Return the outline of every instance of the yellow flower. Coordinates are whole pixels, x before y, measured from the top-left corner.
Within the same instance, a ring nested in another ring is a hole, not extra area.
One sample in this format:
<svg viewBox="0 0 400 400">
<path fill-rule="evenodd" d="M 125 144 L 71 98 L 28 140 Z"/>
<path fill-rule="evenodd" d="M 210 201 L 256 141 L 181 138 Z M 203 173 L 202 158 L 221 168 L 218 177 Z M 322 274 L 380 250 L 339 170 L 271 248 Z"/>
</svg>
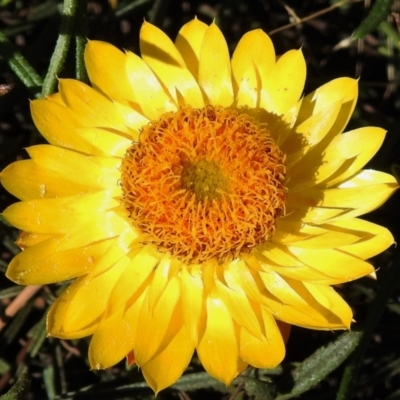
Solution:
<svg viewBox="0 0 400 400">
<path fill-rule="evenodd" d="M 145 21 L 140 36 L 141 58 L 128 51 L 124 53 L 104 42 L 89 41 L 84 56 L 92 87 L 75 80 L 61 79 L 58 93 L 30 103 L 35 124 L 50 144 L 27 148 L 31 159 L 13 163 L 0 174 L 3 186 L 22 201 L 4 210 L 4 218 L 23 232 L 17 243 L 24 250 L 11 261 L 6 276 L 20 284 L 44 284 L 75 279 L 49 310 L 47 326 L 50 335 L 68 340 L 93 335 L 88 353 L 92 368 L 109 368 L 127 355 L 134 356 L 148 383 L 156 392 L 174 383 L 182 375 L 195 350 L 206 371 L 227 384 L 248 366 L 271 369 L 282 361 L 285 351 L 286 323 L 314 329 L 349 329 L 353 311 L 331 286 L 373 273 L 373 267 L 364 260 L 381 252 L 393 243 L 392 236 L 384 227 L 356 218 L 380 206 L 398 187 L 394 177 L 381 172 L 361 169 L 381 146 L 385 133 L 381 128 L 365 127 L 342 134 L 354 109 L 357 96 L 357 81 L 348 77 L 334 80 L 302 98 L 306 68 L 301 50 L 292 50 L 277 58 L 270 38 L 259 29 L 244 34 L 230 60 L 226 41 L 215 23 L 208 26 L 196 19 L 183 26 L 174 44 L 163 32 Z"/>
</svg>

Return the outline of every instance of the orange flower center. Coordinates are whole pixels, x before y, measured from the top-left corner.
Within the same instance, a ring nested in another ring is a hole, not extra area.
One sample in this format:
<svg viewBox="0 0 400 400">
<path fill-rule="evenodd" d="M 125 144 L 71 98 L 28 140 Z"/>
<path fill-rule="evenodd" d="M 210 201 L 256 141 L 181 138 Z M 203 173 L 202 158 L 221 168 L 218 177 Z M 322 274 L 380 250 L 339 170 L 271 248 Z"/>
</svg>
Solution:
<svg viewBox="0 0 400 400">
<path fill-rule="evenodd" d="M 160 251 L 166 251 L 188 263 L 201 263 L 210 259 L 216 259 L 220 262 L 232 260 L 242 253 L 248 253 L 256 246 L 268 240 L 274 234 L 276 219 L 284 215 L 286 197 L 284 156 L 271 137 L 266 124 L 258 124 L 245 112 L 211 105 L 198 110 L 185 105 L 177 111 L 167 113 L 143 128 L 139 141 L 129 148 L 122 164 L 121 182 L 123 191 L 123 203 L 134 226 L 140 229 L 144 244 L 155 244 Z"/>
</svg>

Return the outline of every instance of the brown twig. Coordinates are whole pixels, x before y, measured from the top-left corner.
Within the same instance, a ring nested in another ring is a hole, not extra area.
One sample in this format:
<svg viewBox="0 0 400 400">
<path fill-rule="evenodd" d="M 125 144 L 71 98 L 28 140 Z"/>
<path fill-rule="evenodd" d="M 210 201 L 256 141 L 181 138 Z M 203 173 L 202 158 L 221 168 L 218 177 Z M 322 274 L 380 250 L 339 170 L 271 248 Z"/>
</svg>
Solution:
<svg viewBox="0 0 400 400">
<path fill-rule="evenodd" d="M 293 22 L 271 31 L 267 34 L 271 35 L 287 29 L 298 25 L 305 22 L 313 19 L 319 16 L 327 13 L 332 11 L 337 8 L 343 5 L 353 3 L 360 2 L 363 0 L 343 0 L 330 6 L 322 10 L 300 19 Z"/>
<path fill-rule="evenodd" d="M 21 308 L 41 289 L 43 285 L 32 285 L 24 288 L 7 307 L 4 313 L 6 317 L 10 318 L 14 317 Z M 0 331 L 7 325 L 7 321 L 0 319 Z"/>
</svg>

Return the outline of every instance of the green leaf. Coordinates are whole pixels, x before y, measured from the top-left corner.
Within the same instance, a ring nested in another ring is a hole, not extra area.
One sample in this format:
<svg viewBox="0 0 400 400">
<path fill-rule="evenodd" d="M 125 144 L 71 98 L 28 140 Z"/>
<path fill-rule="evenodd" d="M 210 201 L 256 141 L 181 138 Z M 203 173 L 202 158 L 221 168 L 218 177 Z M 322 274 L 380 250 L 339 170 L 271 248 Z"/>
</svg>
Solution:
<svg viewBox="0 0 400 400">
<path fill-rule="evenodd" d="M 276 395 L 276 389 L 274 385 L 269 382 L 264 382 L 254 378 L 246 376 L 239 377 L 244 383 L 244 387 L 247 394 L 254 397 L 254 400 L 274 400 Z"/>
<path fill-rule="evenodd" d="M 355 349 L 362 335 L 362 332 L 345 332 L 334 341 L 325 347 L 318 349 L 315 353 L 305 360 L 296 368 L 291 373 L 294 384 L 291 389 L 290 393 L 283 393 L 277 396 L 276 400 L 284 400 L 292 398 L 306 392 L 312 388 L 334 370 L 343 363 L 343 362 Z"/>
<path fill-rule="evenodd" d="M 386 19 L 390 11 L 390 7 L 392 2 L 391 0 L 376 0 L 370 11 L 368 15 L 356 30 L 353 35 L 353 40 L 359 39 L 363 37 L 370 32 L 374 30 L 378 27 L 380 23 Z"/>
<path fill-rule="evenodd" d="M 26 369 L 24 369 L 17 381 L 13 386 L 5 395 L 1 396 L 0 397 L 1 400 L 21 400 L 25 399 L 27 394 L 30 387 L 30 379 L 28 375 L 28 373 Z"/>
</svg>

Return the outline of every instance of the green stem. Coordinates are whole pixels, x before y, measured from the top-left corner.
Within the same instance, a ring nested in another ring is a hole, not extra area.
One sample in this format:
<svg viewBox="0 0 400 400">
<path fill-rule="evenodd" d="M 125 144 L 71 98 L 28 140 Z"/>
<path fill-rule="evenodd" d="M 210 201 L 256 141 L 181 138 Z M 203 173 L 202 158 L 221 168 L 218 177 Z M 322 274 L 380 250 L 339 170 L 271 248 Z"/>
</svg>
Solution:
<svg viewBox="0 0 400 400">
<path fill-rule="evenodd" d="M 64 0 L 62 19 L 60 33 L 50 63 L 48 71 L 43 84 L 42 95 L 44 97 L 54 93 L 57 82 L 57 76 L 61 71 L 63 67 L 68 51 L 71 39 L 74 34 L 74 31 L 76 24 L 78 0 Z"/>
<path fill-rule="evenodd" d="M 13 45 L 4 34 L 5 33 L 0 32 L 0 54 L 6 61 L 14 72 L 22 82 L 31 92 L 35 97 L 40 97 L 40 90 L 42 83 L 42 79 L 39 75 L 29 63 Z"/>
<path fill-rule="evenodd" d="M 84 51 L 86 46 L 87 26 L 87 21 L 85 17 L 85 13 L 87 2 L 86 0 L 79 0 L 78 5 L 76 23 L 77 23 L 75 32 L 76 36 L 75 38 L 76 48 L 76 78 L 81 81 L 88 83 L 89 81 L 84 61 Z"/>
<path fill-rule="evenodd" d="M 337 400 L 347 400 L 351 398 L 354 386 L 357 381 L 358 374 L 372 334 L 386 306 L 387 301 L 393 290 L 397 285 L 400 279 L 400 251 L 391 267 L 382 278 L 380 287 L 368 313 L 364 325 L 363 333 L 358 346 L 351 357 L 345 369 L 336 399 Z"/>
</svg>

